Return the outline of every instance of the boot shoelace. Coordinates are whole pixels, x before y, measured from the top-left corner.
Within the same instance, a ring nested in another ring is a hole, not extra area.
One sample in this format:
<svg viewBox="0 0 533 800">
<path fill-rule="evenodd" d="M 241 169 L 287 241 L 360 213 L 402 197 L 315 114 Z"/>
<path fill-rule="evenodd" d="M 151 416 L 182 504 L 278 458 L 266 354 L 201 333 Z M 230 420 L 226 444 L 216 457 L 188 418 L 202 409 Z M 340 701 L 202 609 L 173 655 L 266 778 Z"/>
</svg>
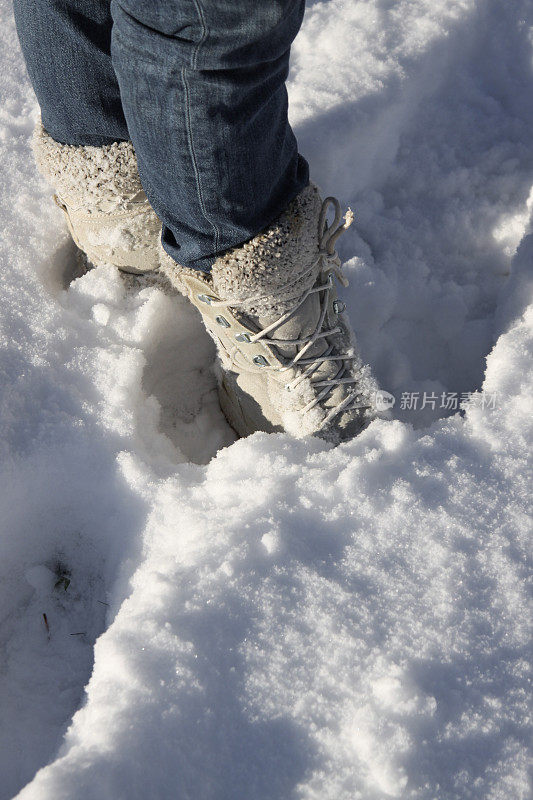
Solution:
<svg viewBox="0 0 533 800">
<path fill-rule="evenodd" d="M 346 213 L 345 223 L 341 225 L 342 214 L 338 200 L 333 197 L 327 197 L 323 203 L 319 219 L 319 256 L 304 274 L 300 273 L 294 282 L 301 281 L 303 277 L 314 274 L 318 263 L 320 267 L 318 275 L 326 278 L 325 282 L 307 289 L 303 294 L 297 294 L 295 305 L 276 320 L 255 334 L 250 334 L 249 342 L 265 341 L 266 345 L 293 346 L 297 348 L 297 353 L 286 366 L 278 370 L 284 372 L 299 367 L 303 368 L 294 379 L 285 385 L 285 389 L 290 393 L 304 380 L 308 378 L 313 387 L 321 389 L 313 400 L 303 407 L 300 411 L 305 414 L 328 397 L 340 385 L 357 383 L 357 376 L 349 373 L 348 363 L 355 361 L 355 354 L 334 353 L 334 345 L 330 344 L 322 354 L 306 357 L 306 353 L 321 339 L 341 333 L 341 326 L 323 329 L 329 304 L 329 294 L 333 286 L 333 273 L 344 287 L 348 286 L 348 282 L 341 270 L 340 260 L 334 248 L 336 240 L 349 227 L 354 217 L 350 210 Z M 293 317 L 310 296 L 315 293 L 320 294 L 320 313 L 314 332 L 308 336 L 292 339 L 277 339 L 269 335 Z M 365 409 L 370 407 L 368 403 L 360 405 L 361 396 L 352 392 L 328 412 L 320 424 L 320 429 L 345 410 Z M 311 377 L 325 362 L 341 362 L 337 373 L 332 377 L 313 381 Z M 263 299 L 263 296 L 240 301 L 211 300 L 210 306 L 238 308 L 246 304 L 248 306 Z M 335 217 L 331 227 L 327 227 L 326 216 L 330 204 L 335 207 Z M 276 291 L 276 295 L 286 292 L 293 282 L 290 282 Z"/>
</svg>

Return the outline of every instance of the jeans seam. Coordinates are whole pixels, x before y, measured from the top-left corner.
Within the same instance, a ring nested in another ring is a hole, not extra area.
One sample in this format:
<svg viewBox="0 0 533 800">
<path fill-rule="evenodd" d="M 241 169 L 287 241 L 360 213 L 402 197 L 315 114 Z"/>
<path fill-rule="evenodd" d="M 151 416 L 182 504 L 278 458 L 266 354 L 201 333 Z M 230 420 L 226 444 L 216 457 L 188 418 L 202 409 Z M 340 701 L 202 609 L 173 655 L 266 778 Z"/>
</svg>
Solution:
<svg viewBox="0 0 533 800">
<path fill-rule="evenodd" d="M 200 209 L 204 217 L 214 230 L 214 252 L 217 253 L 218 249 L 220 232 L 207 213 L 203 196 L 200 175 L 197 158 L 194 146 L 192 131 L 192 125 L 190 113 L 190 103 L 189 88 L 186 77 L 186 68 L 182 66 L 181 71 L 182 84 L 184 88 L 186 117 L 187 134 L 192 163 L 195 177 L 197 193 Z"/>
<path fill-rule="evenodd" d="M 182 66 L 181 71 L 182 84 L 184 88 L 187 132 L 189 147 L 195 178 L 198 198 L 200 209 L 204 217 L 213 229 L 214 235 L 213 245 L 214 247 L 214 255 L 218 253 L 220 238 L 220 230 L 210 218 L 206 209 L 202 189 L 200 173 L 198 166 L 198 162 L 193 139 L 190 100 L 190 93 L 186 75 L 186 68 Z M 194 70 L 197 66 L 199 50 L 206 39 L 208 32 L 201 6 L 199 0 L 193 0 L 200 22 L 202 31 L 201 37 L 196 46 L 191 61 L 191 66 Z"/>
<path fill-rule="evenodd" d="M 197 63 L 199 51 L 202 45 L 205 41 L 207 37 L 208 32 L 206 24 L 204 15 L 199 0 L 193 0 L 200 22 L 202 31 L 200 40 L 198 42 L 195 47 L 192 59 L 192 66 L 195 70 L 197 67 Z"/>
</svg>

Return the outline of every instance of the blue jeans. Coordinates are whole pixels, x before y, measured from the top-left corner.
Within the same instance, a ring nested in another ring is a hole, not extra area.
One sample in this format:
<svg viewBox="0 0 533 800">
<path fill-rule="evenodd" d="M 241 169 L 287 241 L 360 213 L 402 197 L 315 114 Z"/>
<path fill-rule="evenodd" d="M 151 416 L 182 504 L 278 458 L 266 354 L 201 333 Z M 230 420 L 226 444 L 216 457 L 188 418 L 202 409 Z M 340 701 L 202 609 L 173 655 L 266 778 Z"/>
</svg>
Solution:
<svg viewBox="0 0 533 800">
<path fill-rule="evenodd" d="M 97 146 L 131 138 L 136 151 L 142 183 L 153 207 L 163 223 L 163 244 L 167 252 L 183 266 L 208 270 L 218 255 L 254 236 L 276 218 L 308 182 L 308 164 L 298 153 L 296 140 L 288 122 L 286 87 L 290 47 L 301 25 L 306 0 L 83 0 L 15 0 L 15 16 L 22 50 L 41 110 L 44 127 L 60 143 Z"/>
</svg>

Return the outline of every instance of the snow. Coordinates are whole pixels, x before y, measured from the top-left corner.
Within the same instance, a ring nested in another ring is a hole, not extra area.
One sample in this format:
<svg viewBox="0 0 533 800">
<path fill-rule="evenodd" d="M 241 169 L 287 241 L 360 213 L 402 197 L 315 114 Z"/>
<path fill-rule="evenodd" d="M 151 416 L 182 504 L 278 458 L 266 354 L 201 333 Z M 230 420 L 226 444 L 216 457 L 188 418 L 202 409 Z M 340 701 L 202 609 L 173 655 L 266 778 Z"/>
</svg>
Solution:
<svg viewBox="0 0 533 800">
<path fill-rule="evenodd" d="M 493 0 L 334 0 L 310 3 L 294 51 L 290 83 L 291 115 L 318 184 L 355 209 L 356 221 L 340 246 L 350 284 L 345 294 L 364 357 L 374 365 L 382 387 L 396 397 L 392 421 L 379 420 L 354 441 L 333 449 L 324 443 L 260 434 L 237 442 L 218 410 L 211 369 L 212 347 L 192 310 L 175 294 L 99 269 L 71 282 L 75 261 L 60 215 L 32 164 L 28 142 L 37 111 L 17 47 L 9 2 L 1 0 L 0 145 L 2 161 L 0 319 L 0 520 L 0 800 L 164 799 L 265 800 L 527 800 L 530 735 L 531 577 L 532 312 L 533 66 L 533 9 L 527 0 L 504 4 Z M 401 395 L 419 392 L 418 409 L 402 408 Z M 461 408 L 441 407 L 441 394 L 456 395 Z M 420 409 L 424 392 L 438 399 Z"/>
</svg>

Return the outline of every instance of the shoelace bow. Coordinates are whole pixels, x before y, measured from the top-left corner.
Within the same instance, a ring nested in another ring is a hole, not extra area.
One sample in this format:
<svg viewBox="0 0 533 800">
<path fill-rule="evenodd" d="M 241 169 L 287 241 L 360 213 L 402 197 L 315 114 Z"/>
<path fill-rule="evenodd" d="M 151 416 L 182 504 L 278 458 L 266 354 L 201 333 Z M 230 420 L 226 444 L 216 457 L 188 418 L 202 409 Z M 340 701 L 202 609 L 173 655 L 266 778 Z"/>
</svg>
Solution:
<svg viewBox="0 0 533 800">
<path fill-rule="evenodd" d="M 338 238 L 353 222 L 353 213 L 349 209 L 346 215 L 344 224 L 341 224 L 342 213 L 338 199 L 329 196 L 323 202 L 319 218 L 319 256 L 304 274 L 300 273 L 296 279 L 277 290 L 276 294 L 284 293 L 294 283 L 299 282 L 308 275 L 314 274 L 317 264 L 320 264 L 319 275 L 327 277 L 325 282 L 307 289 L 304 294 L 295 296 L 295 305 L 272 323 L 255 334 L 250 334 L 250 342 L 265 341 L 268 345 L 293 346 L 300 348 L 290 362 L 280 369 L 281 373 L 290 370 L 297 366 L 303 368 L 292 381 L 284 386 L 287 391 L 292 391 L 307 378 L 315 388 L 321 388 L 316 397 L 300 410 L 303 415 L 325 399 L 340 385 L 357 383 L 357 378 L 349 373 L 348 363 L 355 361 L 355 355 L 333 353 L 334 345 L 330 344 L 324 352 L 319 355 L 304 357 L 316 342 L 341 332 L 340 326 L 323 329 L 329 303 L 329 293 L 333 286 L 333 274 L 344 287 L 348 287 L 348 281 L 342 272 L 340 260 L 334 246 Z M 321 293 L 320 304 L 320 314 L 314 332 L 307 336 L 295 339 L 277 339 L 269 335 L 295 315 L 311 294 Z M 369 404 L 358 404 L 359 395 L 352 392 L 330 410 L 321 422 L 320 429 L 345 410 L 369 408 Z M 311 376 L 323 363 L 341 361 L 337 374 L 328 379 L 312 380 Z M 211 300 L 211 306 L 237 308 L 251 305 L 265 299 L 263 295 L 241 301 Z M 335 207 L 335 217 L 332 225 L 328 228 L 326 217 L 330 204 Z"/>
</svg>

